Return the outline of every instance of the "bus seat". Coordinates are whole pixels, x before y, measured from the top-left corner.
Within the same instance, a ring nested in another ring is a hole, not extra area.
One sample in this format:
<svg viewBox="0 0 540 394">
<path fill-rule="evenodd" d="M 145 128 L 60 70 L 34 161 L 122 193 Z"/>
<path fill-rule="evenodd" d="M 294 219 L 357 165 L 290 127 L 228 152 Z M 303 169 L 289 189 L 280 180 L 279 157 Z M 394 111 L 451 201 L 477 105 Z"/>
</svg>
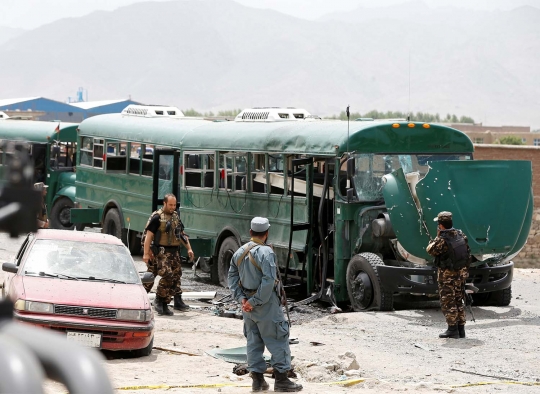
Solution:
<svg viewBox="0 0 540 394">
<path fill-rule="evenodd" d="M 247 190 L 247 183 L 246 185 L 247 176 L 245 175 L 243 176 L 236 176 L 236 189 L 239 190 Z"/>
<path fill-rule="evenodd" d="M 188 164 L 187 168 L 199 169 L 199 155 L 188 155 Z"/>
<path fill-rule="evenodd" d="M 206 172 L 204 176 L 204 187 L 213 187 L 214 185 L 214 173 L 212 172 Z"/>
<path fill-rule="evenodd" d="M 201 187 L 201 175 L 200 173 L 186 172 L 185 175 L 185 186 L 188 187 Z"/>
</svg>

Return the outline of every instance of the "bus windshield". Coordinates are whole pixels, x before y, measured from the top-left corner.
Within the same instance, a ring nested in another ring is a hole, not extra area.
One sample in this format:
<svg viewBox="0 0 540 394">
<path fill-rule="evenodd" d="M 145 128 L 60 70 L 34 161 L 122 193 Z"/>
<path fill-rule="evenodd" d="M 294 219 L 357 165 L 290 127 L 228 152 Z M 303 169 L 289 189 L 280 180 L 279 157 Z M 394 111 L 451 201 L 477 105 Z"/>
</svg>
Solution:
<svg viewBox="0 0 540 394">
<path fill-rule="evenodd" d="M 353 179 L 356 191 L 359 201 L 379 201 L 383 200 L 383 196 L 382 192 L 383 184 L 382 177 L 402 167 L 405 174 L 415 172 L 419 173 L 419 178 L 422 179 L 428 172 L 430 163 L 436 161 L 459 160 L 471 160 L 471 154 L 424 154 L 408 155 L 386 154 L 355 154 L 355 171 Z"/>
</svg>

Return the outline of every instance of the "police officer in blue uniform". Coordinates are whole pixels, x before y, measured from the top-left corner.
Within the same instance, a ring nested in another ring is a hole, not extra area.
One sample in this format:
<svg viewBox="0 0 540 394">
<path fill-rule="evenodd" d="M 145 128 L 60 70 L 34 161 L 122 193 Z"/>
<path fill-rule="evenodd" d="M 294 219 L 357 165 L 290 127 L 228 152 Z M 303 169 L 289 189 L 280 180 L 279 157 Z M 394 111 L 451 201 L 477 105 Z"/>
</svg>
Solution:
<svg viewBox="0 0 540 394">
<path fill-rule="evenodd" d="M 247 339 L 247 354 L 248 368 L 253 379 L 252 391 L 266 391 L 269 387 L 262 374 L 266 371 L 266 363 L 263 356 L 265 346 L 272 355 L 270 362 L 274 370 L 275 378 L 274 392 L 294 392 L 302 390 L 302 386 L 291 381 L 287 378 L 287 373 L 291 368 L 291 354 L 289 346 L 289 326 L 281 307 L 281 302 L 276 290 L 278 282 L 277 276 L 276 257 L 272 249 L 266 245 L 270 225 L 267 218 L 256 217 L 251 220 L 250 242 L 240 247 L 232 257 L 228 277 L 229 286 L 233 293 L 235 299 L 242 304 L 244 328 L 244 334 Z"/>
</svg>

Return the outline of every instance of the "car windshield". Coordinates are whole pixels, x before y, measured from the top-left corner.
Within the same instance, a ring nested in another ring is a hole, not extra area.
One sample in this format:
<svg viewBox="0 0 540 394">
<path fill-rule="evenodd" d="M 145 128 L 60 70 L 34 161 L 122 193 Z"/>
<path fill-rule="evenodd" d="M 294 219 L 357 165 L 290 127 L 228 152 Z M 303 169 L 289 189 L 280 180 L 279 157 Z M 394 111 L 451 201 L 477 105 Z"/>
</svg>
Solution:
<svg viewBox="0 0 540 394">
<path fill-rule="evenodd" d="M 133 283 L 141 283 L 131 256 L 125 247 L 120 245 L 61 240 L 36 240 L 31 249 L 25 262 L 23 271 L 25 275 L 57 276 L 63 279 L 77 279 L 102 280 L 114 282 Z"/>
<path fill-rule="evenodd" d="M 421 180 L 427 173 L 429 169 L 429 164 L 435 161 L 462 160 L 471 160 L 471 155 L 467 154 L 424 154 L 408 155 L 386 154 L 354 154 L 355 162 L 354 186 L 360 201 L 378 201 L 383 200 L 382 190 L 383 186 L 382 177 L 402 167 L 405 174 L 416 172 Z"/>
</svg>

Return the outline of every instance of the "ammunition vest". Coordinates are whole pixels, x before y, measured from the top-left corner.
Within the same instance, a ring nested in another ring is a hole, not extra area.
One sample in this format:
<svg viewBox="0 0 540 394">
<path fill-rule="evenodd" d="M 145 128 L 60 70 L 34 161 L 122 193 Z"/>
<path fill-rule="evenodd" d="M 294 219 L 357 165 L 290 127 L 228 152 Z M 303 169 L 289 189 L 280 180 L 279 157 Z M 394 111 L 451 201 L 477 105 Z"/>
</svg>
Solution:
<svg viewBox="0 0 540 394">
<path fill-rule="evenodd" d="M 151 214 L 146 224 L 145 229 L 141 238 L 141 244 L 143 248 L 147 232 L 147 228 L 150 222 L 155 215 L 159 215 L 160 219 L 160 226 L 154 235 L 153 245 L 157 247 L 158 246 L 173 247 L 178 246 L 182 244 L 180 240 L 176 238 L 175 233 L 175 229 L 180 226 L 180 220 L 177 212 L 175 210 L 172 214 L 168 215 L 164 213 L 162 208 Z M 170 219 L 171 225 L 168 233 L 166 232 L 167 228 L 167 223 Z"/>
<path fill-rule="evenodd" d="M 181 241 L 175 236 L 176 230 L 180 225 L 180 220 L 176 211 L 171 214 L 166 214 L 160 209 L 160 226 L 159 230 L 160 234 L 159 242 L 159 246 L 172 247 L 177 247 L 181 245 Z M 170 223 L 167 233 L 167 223 Z"/>
<path fill-rule="evenodd" d="M 449 231 L 442 231 L 439 236 L 445 241 L 448 250 L 435 258 L 435 265 L 440 268 L 453 270 L 457 270 L 469 266 L 470 256 L 467 243 L 461 231 L 456 231 L 455 236 Z"/>
</svg>

